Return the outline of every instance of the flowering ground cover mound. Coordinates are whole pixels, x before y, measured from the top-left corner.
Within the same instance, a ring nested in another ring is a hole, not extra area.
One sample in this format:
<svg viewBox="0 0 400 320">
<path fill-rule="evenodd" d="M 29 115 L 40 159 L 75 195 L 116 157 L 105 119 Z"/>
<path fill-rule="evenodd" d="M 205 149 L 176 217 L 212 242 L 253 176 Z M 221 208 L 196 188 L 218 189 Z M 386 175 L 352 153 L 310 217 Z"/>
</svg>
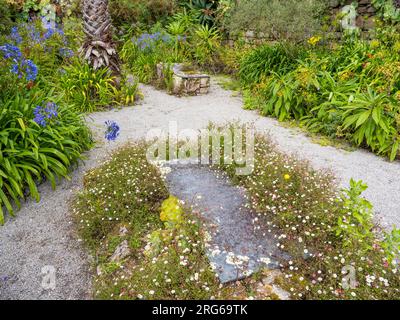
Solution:
<svg viewBox="0 0 400 320">
<path fill-rule="evenodd" d="M 93 292 L 94 297 L 104 299 L 278 299 L 270 284 L 264 285 L 261 280 L 271 276 L 267 270 L 262 270 L 245 280 L 224 285 L 220 284 L 206 255 L 205 236 L 201 221 L 177 198 L 168 194 L 162 170 L 146 160 L 146 144 L 139 143 L 124 147 L 116 152 L 108 161 L 98 168 L 89 172 L 85 177 L 84 190 L 76 196 L 72 209 L 79 232 L 95 258 L 94 270 L 96 269 Z"/>
<path fill-rule="evenodd" d="M 278 233 L 279 247 L 289 253 L 292 258 L 282 269 L 284 276 L 282 286 L 288 290 L 294 299 L 397 299 L 399 294 L 400 280 L 398 261 L 400 244 L 399 239 L 400 231 L 395 229 L 390 233 L 383 232 L 373 221 L 373 206 L 361 195 L 368 187 L 361 182 L 351 181 L 349 190 L 338 191 L 330 174 L 313 170 L 308 164 L 277 151 L 271 142 L 263 136 L 258 136 L 255 145 L 255 170 L 250 176 L 236 176 L 234 165 L 223 165 L 219 167 L 228 173 L 234 182 L 246 188 L 252 208 L 258 212 L 258 224 L 269 227 L 269 231 Z"/>
<path fill-rule="evenodd" d="M 270 290 L 267 295 L 260 296 L 260 283 L 264 283 L 267 270 L 263 270 L 244 280 L 224 285 L 220 284 L 206 253 L 207 235 L 204 231 L 204 221 L 198 218 L 179 200 L 168 193 L 163 171 L 146 160 L 146 144 L 139 144 L 120 149 L 112 158 L 99 168 L 88 173 L 85 179 L 85 189 L 76 199 L 73 208 L 80 233 L 96 257 L 95 296 L 99 298 L 138 299 L 193 299 L 252 298 L 273 299 L 278 297 Z M 338 191 L 331 174 L 314 170 L 306 163 L 280 153 L 268 139 L 259 135 L 256 140 L 255 151 L 255 171 L 249 176 L 236 176 L 234 164 L 217 166 L 226 172 L 233 182 L 243 186 L 248 194 L 250 206 L 258 215 L 252 219 L 255 229 L 260 228 L 273 235 L 279 249 L 287 253 L 289 258 L 281 262 L 279 274 L 275 277 L 273 283 L 286 290 L 292 299 L 390 299 L 398 297 L 400 280 L 397 262 L 399 243 L 399 232 L 386 233 L 372 222 L 372 205 L 361 196 L 366 187 L 362 182 L 352 181 L 349 190 Z"/>
<path fill-rule="evenodd" d="M 85 178 L 85 189 L 77 198 L 73 206 L 73 210 L 80 233 L 96 257 L 97 276 L 94 285 L 94 295 L 99 298 L 144 299 L 206 299 L 215 294 L 219 285 L 205 257 L 198 221 L 186 214 L 178 199 L 169 196 L 164 182 L 158 169 L 146 160 L 146 144 L 138 144 L 120 149 L 102 166 L 88 173 Z"/>
</svg>

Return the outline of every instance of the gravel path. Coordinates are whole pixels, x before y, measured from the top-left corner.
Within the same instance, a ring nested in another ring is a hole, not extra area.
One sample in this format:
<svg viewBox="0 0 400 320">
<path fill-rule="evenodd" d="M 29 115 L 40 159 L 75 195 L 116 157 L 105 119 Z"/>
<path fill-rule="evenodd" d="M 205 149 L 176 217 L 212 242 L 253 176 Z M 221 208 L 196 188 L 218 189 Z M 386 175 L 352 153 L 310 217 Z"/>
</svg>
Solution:
<svg viewBox="0 0 400 320">
<path fill-rule="evenodd" d="M 98 165 L 109 153 L 112 149 L 128 141 L 144 137 L 151 128 L 168 128 L 169 121 L 177 121 L 179 130 L 205 128 L 210 121 L 221 124 L 232 121 L 253 123 L 259 131 L 269 133 L 283 151 L 297 154 L 300 158 L 309 159 L 316 168 L 329 168 L 335 173 L 341 186 L 346 187 L 350 178 L 363 179 L 370 187 L 365 196 L 375 204 L 376 216 L 386 228 L 396 224 L 400 228 L 400 181 L 397 176 L 400 171 L 400 162 L 390 163 L 366 151 L 349 152 L 312 143 L 303 133 L 283 127 L 274 119 L 261 117 L 254 112 L 243 110 L 241 97 L 232 97 L 231 92 L 223 90 L 213 82 L 210 93 L 205 96 L 178 98 L 156 90 L 148 86 L 143 86 L 142 90 L 146 98 L 141 105 L 112 111 L 93 114 L 88 120 L 98 140 L 102 141 L 101 135 L 104 130 L 104 120 L 116 120 L 121 127 L 121 134 L 116 143 L 99 143 L 96 148 L 87 153 L 88 160 L 71 174 L 71 180 L 61 182 L 56 191 L 51 190 L 50 185 L 46 183 L 40 186 L 42 202 L 27 201 L 16 218 L 8 219 L 5 226 L 0 229 L 0 299 L 81 299 L 90 298 L 90 281 L 89 258 L 71 227 L 71 217 L 68 212 L 68 202 L 74 192 L 81 187 L 84 172 Z M 43 276 L 42 267 L 51 266 L 55 268 L 55 289 L 46 289 L 42 287 Z"/>
</svg>

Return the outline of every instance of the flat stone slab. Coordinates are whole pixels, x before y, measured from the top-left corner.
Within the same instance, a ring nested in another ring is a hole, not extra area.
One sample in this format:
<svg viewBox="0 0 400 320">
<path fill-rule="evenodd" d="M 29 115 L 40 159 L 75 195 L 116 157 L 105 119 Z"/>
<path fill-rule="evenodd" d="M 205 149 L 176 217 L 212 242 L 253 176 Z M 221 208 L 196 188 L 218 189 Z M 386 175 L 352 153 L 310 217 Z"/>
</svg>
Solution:
<svg viewBox="0 0 400 320">
<path fill-rule="evenodd" d="M 257 221 L 255 213 L 246 207 L 247 201 L 244 190 L 232 184 L 223 172 L 216 171 L 208 167 L 195 164 L 182 164 L 172 163 L 166 165 L 171 169 L 166 176 L 166 180 L 171 193 L 192 207 L 193 212 L 198 213 L 204 220 L 208 236 L 206 240 L 207 244 L 207 254 L 211 263 L 221 282 L 226 283 L 242 279 L 263 268 L 275 269 L 279 268 L 279 261 L 289 259 L 286 255 L 278 249 L 275 236 L 253 223 Z"/>
</svg>

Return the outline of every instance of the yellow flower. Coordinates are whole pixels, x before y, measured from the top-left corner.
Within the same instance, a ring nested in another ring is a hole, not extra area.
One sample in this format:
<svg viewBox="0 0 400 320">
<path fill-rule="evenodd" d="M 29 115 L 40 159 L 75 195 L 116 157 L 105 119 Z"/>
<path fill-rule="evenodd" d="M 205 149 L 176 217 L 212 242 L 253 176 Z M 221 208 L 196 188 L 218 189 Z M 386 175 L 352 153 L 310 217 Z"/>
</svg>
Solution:
<svg viewBox="0 0 400 320">
<path fill-rule="evenodd" d="M 400 41 L 396 41 L 393 47 L 393 48 L 396 52 L 400 52 Z"/>
<path fill-rule="evenodd" d="M 308 42 L 309 44 L 313 46 L 314 46 L 321 41 L 321 37 L 319 36 L 314 36 L 312 37 L 308 40 Z"/>
<path fill-rule="evenodd" d="M 291 176 L 289 174 L 285 174 L 284 177 L 285 180 L 290 180 Z"/>
<path fill-rule="evenodd" d="M 380 41 L 375 39 L 371 41 L 370 44 L 372 49 L 375 49 L 379 47 L 380 45 Z"/>
</svg>

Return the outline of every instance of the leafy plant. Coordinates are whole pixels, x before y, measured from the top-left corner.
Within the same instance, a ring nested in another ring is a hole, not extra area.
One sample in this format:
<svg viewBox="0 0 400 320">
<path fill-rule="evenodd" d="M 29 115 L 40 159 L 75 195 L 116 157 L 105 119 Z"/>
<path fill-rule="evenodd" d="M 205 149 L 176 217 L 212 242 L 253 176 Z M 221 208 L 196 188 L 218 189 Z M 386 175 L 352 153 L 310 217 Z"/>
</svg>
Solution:
<svg viewBox="0 0 400 320">
<path fill-rule="evenodd" d="M 382 245 L 385 251 L 388 258 L 388 262 L 391 264 L 396 263 L 396 260 L 398 260 L 400 256 L 400 230 L 395 228 L 390 232 L 385 232 L 385 237 Z"/>
<path fill-rule="evenodd" d="M 299 53 L 297 49 L 289 45 L 285 46 L 284 44 L 280 44 L 276 45 L 264 45 L 255 49 L 245 56 L 241 62 L 239 74 L 240 78 L 244 85 L 249 85 L 259 83 L 264 78 L 274 73 L 282 75 L 295 68 L 295 64 Z"/>
<path fill-rule="evenodd" d="M 378 94 L 372 90 L 369 86 L 367 92 L 358 94 L 351 98 L 348 104 L 342 107 L 343 113 L 343 130 L 351 129 L 353 133 L 352 138 L 359 146 L 364 142 L 375 151 L 389 155 L 390 159 L 393 160 L 396 158 L 399 148 L 399 141 L 393 140 L 392 123 L 393 119 L 389 114 L 392 108 L 388 97 L 384 94 Z M 390 150 L 388 150 L 388 142 L 390 146 Z"/>
<path fill-rule="evenodd" d="M 202 65 L 210 63 L 212 61 L 213 57 L 220 45 L 219 41 L 220 37 L 219 33 L 217 29 L 213 27 L 209 27 L 208 25 L 200 25 L 194 32 L 193 40 L 194 48 L 193 52 L 193 56 L 198 64 Z"/>
<path fill-rule="evenodd" d="M 343 189 L 340 202 L 344 209 L 343 211 L 344 215 L 338 217 L 338 223 L 336 229 L 336 235 L 341 236 L 344 248 L 362 246 L 362 249 L 365 253 L 372 249 L 372 244 L 374 239 L 372 218 L 373 206 L 369 201 L 361 197 L 362 193 L 369 187 L 361 181 L 350 180 L 350 187 L 347 191 Z"/>
<path fill-rule="evenodd" d="M 264 0 L 254 0 L 252 1 L 240 1 L 234 6 L 233 6 L 225 24 L 230 34 L 239 34 L 251 30 L 262 32 L 271 39 L 280 41 L 283 40 L 303 41 L 311 35 L 318 33 L 321 29 L 321 17 L 326 9 L 327 2 L 320 0 L 285 0 L 287 1 L 275 0 L 266 1 Z"/>
<path fill-rule="evenodd" d="M 0 114 L 0 125 L 2 129 L 0 135 L 0 224 L 4 223 L 4 213 L 2 208 L 4 205 L 10 214 L 14 214 L 13 202 L 19 207 L 21 198 L 26 198 L 26 186 L 31 196 L 38 202 L 40 198 L 37 186 L 44 179 L 49 180 L 55 189 L 57 178 L 68 177 L 68 171 L 71 165 L 81 158 L 81 153 L 91 147 L 91 136 L 89 131 L 80 116 L 73 112 L 71 108 L 60 103 L 60 99 L 55 97 L 51 90 L 45 97 L 38 91 L 29 98 L 18 95 L 3 104 Z M 54 122 L 43 122 L 34 117 L 34 110 L 43 103 L 43 99 L 48 102 L 56 102 L 58 106 Z"/>
<path fill-rule="evenodd" d="M 77 110 L 81 112 L 92 112 L 116 103 L 115 96 L 118 95 L 118 91 L 114 83 L 114 79 L 109 70 L 105 68 L 94 70 L 86 63 L 83 62 L 79 59 L 74 59 L 71 64 L 64 67 L 63 75 L 60 79 L 59 84 L 60 88 L 64 94 L 67 101 Z"/>
<path fill-rule="evenodd" d="M 359 146 L 365 147 L 380 155 L 386 156 L 391 160 L 396 159 L 399 153 L 400 143 L 400 120 L 398 104 L 400 100 L 400 63 L 396 47 L 400 48 L 398 36 L 390 30 L 386 33 L 379 29 L 377 33 L 378 38 L 371 41 L 346 38 L 341 44 L 327 48 L 320 46 L 302 47 L 289 51 L 287 45 L 262 45 L 245 55 L 240 64 L 239 75 L 244 87 L 249 89 L 246 101 L 246 108 L 257 109 L 267 115 L 272 115 L 280 119 L 297 119 L 313 133 L 321 133 L 335 139 L 345 139 Z"/>
<path fill-rule="evenodd" d="M 125 25 L 143 25 L 147 26 L 163 20 L 166 21 L 168 17 L 174 14 L 176 10 L 176 4 L 175 0 L 110 0 L 109 6 L 110 8 L 110 13 L 114 23 L 118 27 Z"/>
<path fill-rule="evenodd" d="M 276 117 L 281 121 L 287 120 L 292 118 L 299 119 L 304 115 L 303 100 L 301 96 L 297 94 L 297 90 L 301 83 L 291 74 L 281 76 L 277 74 L 275 74 L 266 80 L 266 84 L 261 84 L 258 88 L 258 92 L 261 96 L 262 101 L 259 108 L 263 115 L 272 115 Z"/>
<path fill-rule="evenodd" d="M 217 7 L 217 1 L 213 0 L 192 0 L 188 5 L 189 8 L 194 12 L 197 19 L 202 25 L 207 25 L 211 26 L 214 24 L 215 18 L 215 11 Z"/>
</svg>

